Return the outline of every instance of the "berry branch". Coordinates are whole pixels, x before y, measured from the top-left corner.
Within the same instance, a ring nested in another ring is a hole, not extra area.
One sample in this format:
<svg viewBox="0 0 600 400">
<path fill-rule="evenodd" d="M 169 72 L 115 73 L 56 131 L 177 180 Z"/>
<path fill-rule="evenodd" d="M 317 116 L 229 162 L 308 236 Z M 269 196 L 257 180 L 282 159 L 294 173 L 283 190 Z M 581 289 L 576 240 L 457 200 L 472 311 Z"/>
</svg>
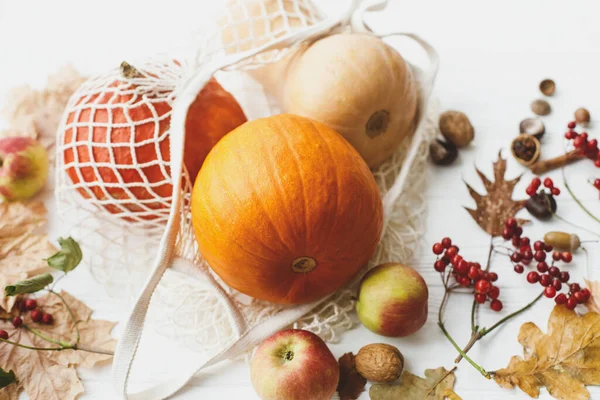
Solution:
<svg viewBox="0 0 600 400">
<path fill-rule="evenodd" d="M 23 320 L 20 315 L 12 318 L 12 324 L 15 329 L 24 329 L 33 335 L 44 341 L 60 347 L 41 347 L 31 346 L 9 340 L 9 333 L 5 330 L 0 328 L 0 342 L 31 350 L 50 351 L 76 350 L 105 355 L 114 355 L 113 352 L 80 344 L 81 335 L 75 313 L 63 296 L 54 290 L 55 284 L 69 272 L 76 268 L 82 258 L 81 250 L 78 244 L 71 238 L 64 239 L 60 238 L 61 251 L 47 259 L 48 265 L 65 273 L 55 280 L 51 274 L 44 274 L 6 286 L 5 291 L 6 296 L 12 296 L 35 293 L 43 290 L 57 297 L 65 308 L 74 327 L 75 333 L 75 338 L 73 342 L 56 339 L 39 330 L 24 324 Z M 18 299 L 18 309 L 22 312 L 30 312 L 30 317 L 33 322 L 47 325 L 51 325 L 55 322 L 52 314 L 43 312 L 34 298 Z"/>
<path fill-rule="evenodd" d="M 555 264 L 560 261 L 569 264 L 573 258 L 570 251 L 555 251 L 553 245 L 540 240 L 534 242 L 532 247 L 530 238 L 522 236 L 523 230 L 515 218 L 509 218 L 504 225 L 502 236 L 513 248 L 500 244 L 495 244 L 491 238 L 486 268 L 482 269 L 479 263 L 466 261 L 459 253 L 459 249 L 448 237 L 434 244 L 432 250 L 437 257 L 434 267 L 440 274 L 444 288 L 444 295 L 438 313 L 438 325 L 446 337 L 459 353 L 454 363 L 458 363 L 464 358 L 487 379 L 492 375 L 466 355 L 468 351 L 481 339 L 507 322 L 530 308 L 543 297 L 553 298 L 558 305 L 564 304 L 568 309 L 574 309 L 577 305 L 585 302 L 591 295 L 588 289 L 582 289 L 578 283 L 570 283 L 570 276 L 567 271 L 563 271 Z M 527 275 L 527 281 L 531 284 L 538 283 L 545 289 L 530 302 L 499 320 L 488 328 L 476 325 L 477 313 L 480 305 L 489 301 L 491 309 L 497 312 L 502 311 L 502 302 L 498 299 L 501 289 L 493 284 L 498 280 L 498 275 L 490 271 L 494 252 L 508 256 L 513 265 L 514 272 L 522 275 L 527 267 L 535 260 L 537 271 L 530 271 Z M 471 309 L 471 336 L 466 346 L 461 349 L 445 327 L 443 320 L 445 307 L 451 294 L 461 287 L 473 289 L 469 293 L 475 297 Z M 569 288 L 568 294 L 559 293 L 564 287 Z M 552 260 L 550 267 L 546 261 L 551 252 Z M 503 248 L 508 252 L 498 252 L 496 248 Z M 452 277 L 457 283 L 451 283 Z"/>
</svg>

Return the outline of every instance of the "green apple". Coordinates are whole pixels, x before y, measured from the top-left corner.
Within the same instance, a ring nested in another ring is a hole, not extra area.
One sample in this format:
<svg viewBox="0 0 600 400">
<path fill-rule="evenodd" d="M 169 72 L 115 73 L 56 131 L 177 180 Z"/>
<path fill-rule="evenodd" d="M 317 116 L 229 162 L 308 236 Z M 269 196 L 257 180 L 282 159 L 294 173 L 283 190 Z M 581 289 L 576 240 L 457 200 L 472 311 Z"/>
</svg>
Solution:
<svg viewBox="0 0 600 400">
<path fill-rule="evenodd" d="M 49 166 L 48 156 L 44 147 L 35 139 L 23 137 L 10 137 L 0 139 L 0 198 L 9 201 L 27 200 L 39 192 L 45 184 L 48 176 Z"/>
<path fill-rule="evenodd" d="M 380 335 L 392 337 L 401 337 L 411 335 L 420 329 L 426 323 L 428 312 L 428 288 L 422 276 L 413 268 L 397 263 L 386 263 L 375 267 L 368 272 L 361 281 L 356 308 L 359 319 L 366 328 Z"/>
<path fill-rule="evenodd" d="M 278 332 L 264 341 L 257 349 L 252 359 L 250 367 L 252 384 L 262 400 L 329 400 L 336 393 L 339 377 L 339 367 L 335 358 L 322 339 L 308 331 L 296 329 L 289 329 Z"/>
</svg>

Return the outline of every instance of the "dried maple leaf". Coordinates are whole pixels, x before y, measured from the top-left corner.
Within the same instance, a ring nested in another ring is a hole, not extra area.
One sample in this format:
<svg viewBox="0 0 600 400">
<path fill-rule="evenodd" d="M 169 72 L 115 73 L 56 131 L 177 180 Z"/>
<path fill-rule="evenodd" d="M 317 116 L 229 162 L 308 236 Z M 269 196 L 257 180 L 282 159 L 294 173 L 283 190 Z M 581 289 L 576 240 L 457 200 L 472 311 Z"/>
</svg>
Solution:
<svg viewBox="0 0 600 400">
<path fill-rule="evenodd" d="M 589 299 L 586 301 L 585 305 L 589 311 L 591 311 L 600 314 L 600 282 L 594 281 L 590 281 L 585 278 L 586 285 L 590 291 L 591 295 Z"/>
<path fill-rule="evenodd" d="M 394 400 L 398 399 L 409 400 L 444 400 L 448 389 L 452 390 L 455 383 L 455 376 L 453 371 L 449 371 L 442 367 L 435 369 L 429 369 L 425 370 L 425 378 L 419 377 L 407 371 L 402 374 L 400 385 L 386 384 L 378 384 L 372 385 L 369 392 L 371 400 Z"/>
<path fill-rule="evenodd" d="M 40 351 L 26 349 L 14 346 L 8 343 L 0 343 L 0 366 L 4 369 L 13 369 L 22 387 L 32 400 L 68 400 L 75 399 L 85 391 L 74 367 L 80 366 L 89 368 L 101 362 L 110 360 L 112 356 L 78 350 Z M 80 335 L 80 349 L 89 349 L 112 352 L 117 341 L 111 338 L 110 333 L 115 324 L 110 322 L 91 319 L 92 311 L 84 304 L 64 291 L 60 294 L 73 313 Z M 49 293 L 37 299 L 43 311 L 53 314 L 54 322 L 51 326 L 42 326 L 31 321 L 29 314 L 24 315 L 25 325 L 35 328 L 47 337 L 71 343 L 76 342 L 76 328 L 67 308 L 57 294 Z M 25 345 L 37 347 L 57 347 L 22 328 L 16 329 L 7 321 L 0 321 L 0 328 L 9 332 L 9 340 Z M 0 399 L 8 395 L 10 387 L 0 390 Z"/>
<path fill-rule="evenodd" d="M 585 385 L 600 385 L 600 314 L 591 312 L 581 316 L 563 306 L 555 306 L 548 320 L 548 333 L 544 334 L 536 325 L 530 322 L 521 326 L 518 339 L 524 350 L 524 357 L 513 356 L 507 367 L 494 373 L 494 378 L 499 385 L 509 388 L 517 386 L 528 395 L 535 398 L 539 396 L 540 388 L 545 386 L 553 398 L 568 400 L 586 400 L 591 397 Z"/>
<path fill-rule="evenodd" d="M 525 206 L 525 200 L 518 201 L 512 200 L 512 194 L 516 185 L 520 180 L 520 176 L 510 181 L 506 181 L 504 176 L 506 171 L 506 160 L 501 157 L 501 153 L 499 152 L 497 161 L 493 163 L 494 175 L 495 181 L 491 182 L 477 167 L 476 171 L 482 181 L 486 189 L 487 195 L 482 195 L 477 192 L 467 183 L 465 183 L 472 198 L 475 200 L 476 206 L 475 210 L 465 207 L 470 214 L 480 227 L 493 236 L 501 236 L 504 225 L 504 223 L 508 218 L 513 218 L 518 211 Z M 529 221 L 526 220 L 519 220 L 520 225 Z"/>
<path fill-rule="evenodd" d="M 26 85 L 14 88 L 8 94 L 5 108 L 1 110 L 0 114 L 9 124 L 11 129 L 0 133 L 0 137 L 5 136 L 26 136 L 36 138 L 47 148 L 51 148 L 55 141 L 55 136 L 64 110 L 69 98 L 85 80 L 72 66 L 65 66 L 49 77 L 46 87 L 40 91 Z"/>
<path fill-rule="evenodd" d="M 44 259 L 54 254 L 57 250 L 49 241 L 45 235 L 35 233 L 37 229 L 46 223 L 46 210 L 42 202 L 23 203 L 19 201 L 9 203 L 0 203 L 0 289 L 3 293 L 4 287 L 12 283 L 26 279 L 48 270 L 48 266 Z M 0 315 L 10 313 L 17 298 L 0 296 Z"/>
<path fill-rule="evenodd" d="M 364 390 L 366 383 L 366 379 L 361 376 L 356 370 L 355 365 L 355 357 L 353 353 L 345 353 L 338 361 L 340 368 L 340 376 L 338 384 L 338 393 L 341 400 L 356 400 Z"/>
</svg>

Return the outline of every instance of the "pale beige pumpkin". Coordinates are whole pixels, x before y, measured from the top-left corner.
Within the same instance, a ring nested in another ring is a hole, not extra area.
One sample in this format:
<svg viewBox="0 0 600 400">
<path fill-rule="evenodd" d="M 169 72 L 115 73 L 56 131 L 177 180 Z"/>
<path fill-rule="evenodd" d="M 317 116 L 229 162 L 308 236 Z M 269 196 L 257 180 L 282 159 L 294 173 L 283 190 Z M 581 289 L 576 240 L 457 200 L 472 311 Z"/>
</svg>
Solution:
<svg viewBox="0 0 600 400">
<path fill-rule="evenodd" d="M 418 114 L 418 89 L 409 66 L 397 51 L 378 38 L 367 34 L 337 34 L 322 39 L 314 43 L 303 52 L 296 55 L 289 68 L 280 100 L 284 111 L 311 118 L 326 124 L 344 136 L 358 151 L 372 169 L 391 156 L 401 143 L 415 132 Z"/>
</svg>

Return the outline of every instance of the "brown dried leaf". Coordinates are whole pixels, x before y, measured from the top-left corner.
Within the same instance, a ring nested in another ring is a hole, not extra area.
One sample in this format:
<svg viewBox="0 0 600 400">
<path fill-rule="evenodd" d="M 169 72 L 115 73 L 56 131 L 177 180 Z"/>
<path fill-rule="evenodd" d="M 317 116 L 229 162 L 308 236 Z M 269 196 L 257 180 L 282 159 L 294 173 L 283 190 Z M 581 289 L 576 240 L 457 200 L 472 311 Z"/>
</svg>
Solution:
<svg viewBox="0 0 600 400">
<path fill-rule="evenodd" d="M 92 367 L 98 363 L 110 360 L 111 356 L 75 350 L 49 351 L 35 351 L 21 348 L 5 343 L 0 343 L 0 366 L 6 369 L 13 369 L 24 390 L 32 400 L 68 400 L 75 399 L 84 391 L 75 367 Z M 111 338 L 110 333 L 115 324 L 110 322 L 91 319 L 92 311 L 84 304 L 65 292 L 59 293 L 71 309 L 79 326 L 81 348 L 88 348 L 113 351 L 117 341 Z M 54 318 L 54 324 L 50 326 L 35 324 L 27 313 L 24 317 L 24 324 L 39 330 L 45 335 L 54 339 L 74 343 L 76 336 L 76 330 L 67 308 L 56 294 L 49 293 L 38 299 L 38 303 L 43 310 L 52 314 Z M 16 329 L 7 321 L 0 321 L 0 329 L 8 330 L 11 341 L 35 347 L 56 347 L 24 329 Z"/>
<path fill-rule="evenodd" d="M 0 137 L 7 136 L 26 136 L 36 138 L 48 149 L 54 145 L 55 135 L 61 120 L 63 112 L 70 97 L 85 80 L 72 66 L 67 65 L 63 67 L 53 75 L 49 76 L 46 87 L 41 90 L 36 90 L 27 85 L 14 88 L 9 92 L 7 104 L 0 114 L 9 124 L 11 129 L 0 133 Z"/>
<path fill-rule="evenodd" d="M 590 298 L 586 301 L 585 305 L 589 311 L 594 312 L 600 314 L 600 282 L 594 281 L 590 281 L 585 278 L 586 286 L 590 290 L 591 294 Z"/>
<path fill-rule="evenodd" d="M 338 384 L 338 393 L 341 400 L 356 400 L 364 390 L 366 383 L 366 379 L 361 376 L 356 370 L 355 365 L 355 357 L 353 353 L 347 353 L 340 357 L 338 361 L 340 368 L 340 376 Z"/>
<path fill-rule="evenodd" d="M 33 276 L 49 269 L 44 259 L 54 254 L 57 250 L 49 241 L 45 235 L 34 233 L 40 227 L 46 223 L 46 210 L 42 202 L 31 202 L 27 203 L 17 202 L 0 203 L 0 291 L 7 285 Z M 0 314 L 10 313 L 17 298 L 0 296 Z"/>
<path fill-rule="evenodd" d="M 400 385 L 386 384 L 378 384 L 372 385 L 369 392 L 371 400 L 394 400 L 398 399 L 409 400 L 444 400 L 448 389 L 452 390 L 455 383 L 455 376 L 453 371 L 449 371 L 442 367 L 435 369 L 429 369 L 425 370 L 425 378 L 419 377 L 407 371 L 402 374 Z"/>
<path fill-rule="evenodd" d="M 20 391 L 22 390 L 21 384 L 18 382 L 10 385 L 2 389 L 0 389 L 0 400 L 18 400 Z"/>
<path fill-rule="evenodd" d="M 600 315 L 593 311 L 581 316 L 563 306 L 555 306 L 548 320 L 548 333 L 544 334 L 536 325 L 530 322 L 521 326 L 518 339 L 524 350 L 524 357 L 513 356 L 507 367 L 494 373 L 494 378 L 499 385 L 508 388 L 518 387 L 531 397 L 538 398 L 541 387 L 545 386 L 550 394 L 555 398 L 563 400 L 586 400 L 591 397 L 585 385 L 600 385 Z"/>
<path fill-rule="evenodd" d="M 512 194 L 516 185 L 520 180 L 521 176 L 509 181 L 505 181 L 506 164 L 506 160 L 501 157 L 501 153 L 499 152 L 497 161 L 493 163 L 494 175 L 495 182 L 490 181 L 480 170 L 475 169 L 486 189 L 487 195 L 482 195 L 477 192 L 467 183 L 465 183 L 472 198 L 475 200 L 476 206 L 475 210 L 464 207 L 470 214 L 480 227 L 493 236 L 501 236 L 504 225 L 504 223 L 508 218 L 513 218 L 518 211 L 525 206 L 525 200 L 518 201 L 512 200 Z M 527 220 L 518 220 L 522 224 L 528 222 Z"/>
</svg>

